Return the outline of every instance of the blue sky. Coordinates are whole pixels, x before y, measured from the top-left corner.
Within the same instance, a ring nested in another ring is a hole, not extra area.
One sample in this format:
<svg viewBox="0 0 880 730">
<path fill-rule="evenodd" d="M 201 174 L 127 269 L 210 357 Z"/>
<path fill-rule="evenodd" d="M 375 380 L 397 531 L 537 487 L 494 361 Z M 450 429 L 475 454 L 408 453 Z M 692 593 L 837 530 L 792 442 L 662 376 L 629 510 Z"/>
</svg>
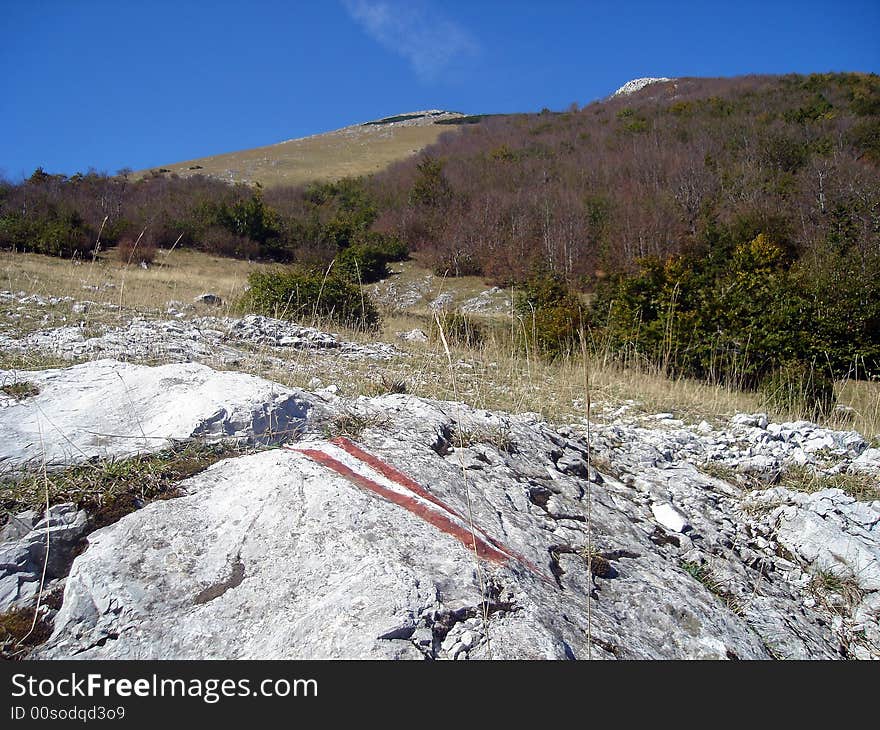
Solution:
<svg viewBox="0 0 880 730">
<path fill-rule="evenodd" d="M 643 76 L 705 76 L 845 70 L 880 72 L 880 3 L 876 0 L 826 2 L 751 2 L 613 2 L 546 0 L 327 0 L 308 2 L 289 0 L 1 0 L 3 21 L 0 31 L 0 66 L 4 72 L 0 103 L 0 172 L 15 180 L 38 167 L 69 174 L 92 167 L 112 173 L 125 166 L 137 169 L 276 142 L 415 109 L 440 108 L 474 113 L 555 110 L 603 97 L 631 78 Z"/>
</svg>

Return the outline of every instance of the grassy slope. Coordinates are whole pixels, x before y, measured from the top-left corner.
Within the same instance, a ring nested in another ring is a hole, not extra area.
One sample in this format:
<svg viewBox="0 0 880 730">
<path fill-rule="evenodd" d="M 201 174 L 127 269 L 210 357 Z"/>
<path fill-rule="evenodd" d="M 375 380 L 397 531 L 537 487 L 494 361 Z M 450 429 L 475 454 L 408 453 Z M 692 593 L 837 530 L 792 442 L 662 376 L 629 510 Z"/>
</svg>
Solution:
<svg viewBox="0 0 880 730">
<path fill-rule="evenodd" d="M 131 311 L 163 310 L 168 301 L 191 303 L 194 297 L 207 292 L 216 293 L 227 303 L 241 294 L 249 273 L 263 265 L 233 259 L 221 258 L 190 250 L 177 250 L 170 253 L 160 250 L 154 265 L 145 270 L 136 265 L 124 266 L 111 254 L 100 256 L 96 262 L 77 262 L 35 254 L 0 252 L 0 289 L 49 297 L 53 296 L 107 303 Z"/>
<path fill-rule="evenodd" d="M 296 185 L 315 180 L 334 180 L 346 176 L 355 176 L 372 173 L 383 169 L 393 162 L 403 159 L 434 143 L 442 133 L 455 133 L 458 126 L 433 124 L 433 119 L 421 119 L 389 124 L 355 125 L 326 133 L 266 146 L 160 166 L 184 177 L 201 174 L 238 182 L 259 182 L 265 187 L 281 185 Z M 461 115 L 449 114 L 439 118 L 450 118 Z M 190 169 L 201 165 L 201 169 Z"/>
<path fill-rule="evenodd" d="M 639 401 L 647 412 L 669 411 L 692 422 L 728 416 L 737 411 L 754 412 L 763 408 L 758 395 L 682 379 L 672 380 L 648 369 L 636 367 L 624 369 L 596 357 L 586 364 L 578 361 L 547 363 L 509 347 L 509 329 L 518 329 L 516 321 L 499 314 L 476 318 L 490 325 L 485 344 L 476 350 L 453 347 L 453 362 L 457 362 L 454 384 L 441 342 L 411 343 L 397 339 L 396 332 L 428 327 L 428 301 L 441 292 L 455 291 L 458 302 L 478 293 L 486 286 L 474 276 L 460 280 L 435 278 L 415 260 L 394 267 L 399 288 L 424 287 L 424 296 L 407 311 L 385 308 L 382 329 L 376 336 L 341 331 L 343 339 L 392 341 L 405 353 L 379 365 L 371 360 L 318 357 L 310 351 L 289 351 L 284 369 L 268 368 L 259 357 L 241 363 L 240 369 L 293 386 L 307 387 L 315 376 L 326 384 L 336 383 L 345 395 L 381 392 L 381 381 L 403 380 L 415 395 L 463 400 L 479 408 L 540 412 L 549 419 L 567 422 L 582 415 L 584 383 L 590 380 L 594 402 L 618 403 L 629 398 Z M 261 264 L 219 258 L 198 252 L 177 250 L 170 254 L 160 252 L 155 265 L 146 270 L 134 266 L 124 267 L 113 257 L 102 258 L 94 265 L 38 255 L 11 253 L 0 253 L 0 288 L 52 296 L 66 296 L 111 304 L 114 308 L 74 314 L 68 302 L 52 307 L 32 307 L 31 316 L 12 319 L 23 312 L 17 303 L 1 306 L 2 331 L 14 336 L 35 329 L 75 324 L 91 329 L 111 326 L 134 314 L 161 315 L 169 299 L 189 302 L 197 295 L 208 290 L 223 296 L 224 307 L 196 307 L 189 316 L 231 314 L 230 303 L 241 293 L 248 273 Z M 829 425 L 856 428 L 870 439 L 880 436 L 880 383 L 840 382 L 840 402 L 856 409 L 852 420 L 833 418 Z M 37 368 L 61 365 L 50 358 L 36 356 L 22 359 L 0 352 L 0 367 Z M 775 413 L 775 418 L 796 418 L 797 414 Z"/>
</svg>

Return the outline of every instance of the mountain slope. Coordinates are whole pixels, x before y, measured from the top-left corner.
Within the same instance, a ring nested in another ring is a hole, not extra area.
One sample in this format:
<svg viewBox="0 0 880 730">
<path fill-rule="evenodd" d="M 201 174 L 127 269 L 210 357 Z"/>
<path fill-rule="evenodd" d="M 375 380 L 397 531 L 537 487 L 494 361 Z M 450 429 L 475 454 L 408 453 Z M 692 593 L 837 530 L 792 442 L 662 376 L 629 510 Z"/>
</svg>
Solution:
<svg viewBox="0 0 880 730">
<path fill-rule="evenodd" d="M 200 174 L 231 182 L 260 183 L 264 186 L 294 185 L 316 180 L 334 180 L 344 177 L 366 174 L 383 169 L 393 162 L 403 159 L 437 141 L 441 133 L 457 129 L 455 125 L 435 123 L 442 120 L 453 120 L 465 115 L 439 110 L 428 110 L 407 113 L 346 127 L 333 131 L 265 146 L 164 165 L 159 168 L 185 177 Z M 138 175 L 144 175 L 151 171 L 143 170 Z"/>
<path fill-rule="evenodd" d="M 705 246 L 722 226 L 739 245 L 764 232 L 793 251 L 805 253 L 831 238 L 868 249 L 876 233 L 873 207 L 880 180 L 880 77 L 867 74 L 817 74 L 809 76 L 755 76 L 725 79 L 682 78 L 671 81 L 640 79 L 627 83 L 614 95 L 573 112 L 500 117 L 472 127 L 425 150 L 443 169 L 419 168 L 419 160 L 410 159 L 377 177 L 373 184 L 391 209 L 383 212 L 386 227 L 452 271 L 465 252 L 471 260 L 467 268 L 502 281 L 524 278 L 537 265 L 563 273 L 571 282 L 630 267 L 639 256 L 676 254 L 688 246 Z M 410 193 L 416 185 L 432 194 L 414 200 Z"/>
</svg>

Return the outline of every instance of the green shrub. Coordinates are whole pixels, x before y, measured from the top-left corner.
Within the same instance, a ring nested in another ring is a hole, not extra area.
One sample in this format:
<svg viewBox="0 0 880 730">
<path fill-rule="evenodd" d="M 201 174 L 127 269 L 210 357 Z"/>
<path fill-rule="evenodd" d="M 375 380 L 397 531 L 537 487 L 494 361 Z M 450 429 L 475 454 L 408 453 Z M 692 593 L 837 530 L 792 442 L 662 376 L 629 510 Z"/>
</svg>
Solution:
<svg viewBox="0 0 880 730">
<path fill-rule="evenodd" d="M 786 360 L 811 359 L 808 337 L 809 301 L 790 279 L 787 253 L 768 236 L 760 234 L 747 243 L 704 256 L 678 256 L 666 260 L 644 259 L 635 275 L 617 277 L 599 291 L 592 313 L 604 324 L 603 333 L 607 348 L 612 352 L 637 353 L 672 374 L 716 380 L 754 388 L 763 376 Z"/>
<path fill-rule="evenodd" d="M 845 239 L 829 241 L 829 247 L 854 247 L 839 255 L 826 250 L 792 265 L 790 250 L 763 232 L 743 244 L 714 243 L 704 252 L 661 260 L 657 258 L 642 260 L 635 274 L 619 275 L 599 288 L 591 313 L 600 326 L 607 350 L 624 356 L 635 353 L 675 375 L 706 378 L 752 389 L 757 387 L 776 371 L 783 371 L 800 384 L 780 391 L 784 408 L 788 393 L 802 392 L 809 410 L 824 409 L 829 401 L 827 385 L 819 375 L 793 377 L 794 366 L 810 369 L 819 362 L 829 378 L 853 374 L 871 375 L 880 369 L 880 256 L 864 255 Z"/>
<path fill-rule="evenodd" d="M 366 244 L 355 244 L 344 249 L 336 258 L 335 270 L 339 275 L 356 284 L 364 284 L 373 283 L 385 278 L 389 275 L 386 255 L 376 247 Z"/>
<path fill-rule="evenodd" d="M 552 360 L 575 351 L 579 348 L 586 321 L 585 308 L 577 294 L 570 289 L 562 279 L 551 274 L 537 276 L 531 279 L 517 296 L 516 307 L 524 322 L 534 349 Z"/>
<path fill-rule="evenodd" d="M 373 231 L 364 231 L 358 235 L 356 243 L 360 245 L 370 246 L 380 252 L 388 262 L 398 262 L 407 260 L 409 256 L 409 251 L 407 245 L 398 237 L 394 235 Z"/>
<path fill-rule="evenodd" d="M 132 222 L 122 218 L 112 220 L 108 219 L 100 231 L 101 247 L 110 246 L 115 245 L 125 238 L 136 238 L 139 232 L 135 230 L 136 226 Z"/>
<path fill-rule="evenodd" d="M 249 288 L 237 304 L 240 310 L 311 324 L 317 319 L 327 319 L 338 324 L 360 330 L 376 330 L 379 322 L 379 313 L 370 298 L 351 282 L 333 273 L 327 274 L 320 270 L 295 267 L 253 272 L 248 278 Z"/>
<path fill-rule="evenodd" d="M 365 231 L 356 234 L 354 242 L 343 248 L 336 258 L 335 270 L 340 275 L 357 284 L 373 283 L 389 276 L 388 262 L 401 261 L 408 257 L 408 248 L 399 238 L 381 233 Z"/>
<path fill-rule="evenodd" d="M 826 370 L 816 368 L 799 361 L 792 361 L 784 364 L 764 378 L 761 382 L 759 389 L 769 407 L 784 412 L 803 413 L 813 418 L 827 415 L 831 412 L 836 401 L 833 380 Z"/>
<path fill-rule="evenodd" d="M 0 247 L 5 249 L 28 250 L 30 244 L 37 238 L 40 226 L 36 220 L 18 215 L 12 214 L 0 218 Z"/>
<path fill-rule="evenodd" d="M 0 247 L 64 257 L 76 255 L 84 255 L 93 249 L 98 234 L 87 226 L 79 213 L 73 211 L 44 217 L 11 214 L 0 218 Z"/>
<path fill-rule="evenodd" d="M 238 201 L 231 205 L 223 203 L 218 207 L 215 217 L 218 225 L 236 235 L 246 237 L 263 245 L 279 237 L 281 224 L 278 213 L 264 202 L 259 188 L 250 198 Z"/>
</svg>

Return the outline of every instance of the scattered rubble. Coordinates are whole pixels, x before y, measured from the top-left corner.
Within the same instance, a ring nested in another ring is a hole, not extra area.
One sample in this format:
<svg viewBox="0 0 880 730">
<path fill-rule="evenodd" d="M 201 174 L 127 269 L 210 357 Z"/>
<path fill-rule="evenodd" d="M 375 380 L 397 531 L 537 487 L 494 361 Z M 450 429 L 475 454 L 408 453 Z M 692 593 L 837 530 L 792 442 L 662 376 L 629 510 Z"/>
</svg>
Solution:
<svg viewBox="0 0 880 730">
<path fill-rule="evenodd" d="M 384 343 L 360 343 L 348 342 L 312 327 L 304 327 L 288 321 L 255 315 L 240 317 L 212 317 L 186 318 L 186 308 L 178 302 L 169 302 L 165 312 L 175 318 L 170 320 L 135 317 L 120 326 L 110 327 L 94 323 L 87 328 L 77 325 L 38 329 L 24 334 L 0 330 L 0 351 L 27 352 L 35 351 L 70 360 L 108 358 L 137 362 L 184 362 L 199 361 L 222 366 L 234 366 L 260 349 L 260 355 L 273 364 L 284 366 L 284 350 L 333 351 L 334 355 L 346 359 L 388 360 L 402 353 L 392 345 Z M 93 334 L 95 328 L 104 329 L 101 334 Z"/>
</svg>

